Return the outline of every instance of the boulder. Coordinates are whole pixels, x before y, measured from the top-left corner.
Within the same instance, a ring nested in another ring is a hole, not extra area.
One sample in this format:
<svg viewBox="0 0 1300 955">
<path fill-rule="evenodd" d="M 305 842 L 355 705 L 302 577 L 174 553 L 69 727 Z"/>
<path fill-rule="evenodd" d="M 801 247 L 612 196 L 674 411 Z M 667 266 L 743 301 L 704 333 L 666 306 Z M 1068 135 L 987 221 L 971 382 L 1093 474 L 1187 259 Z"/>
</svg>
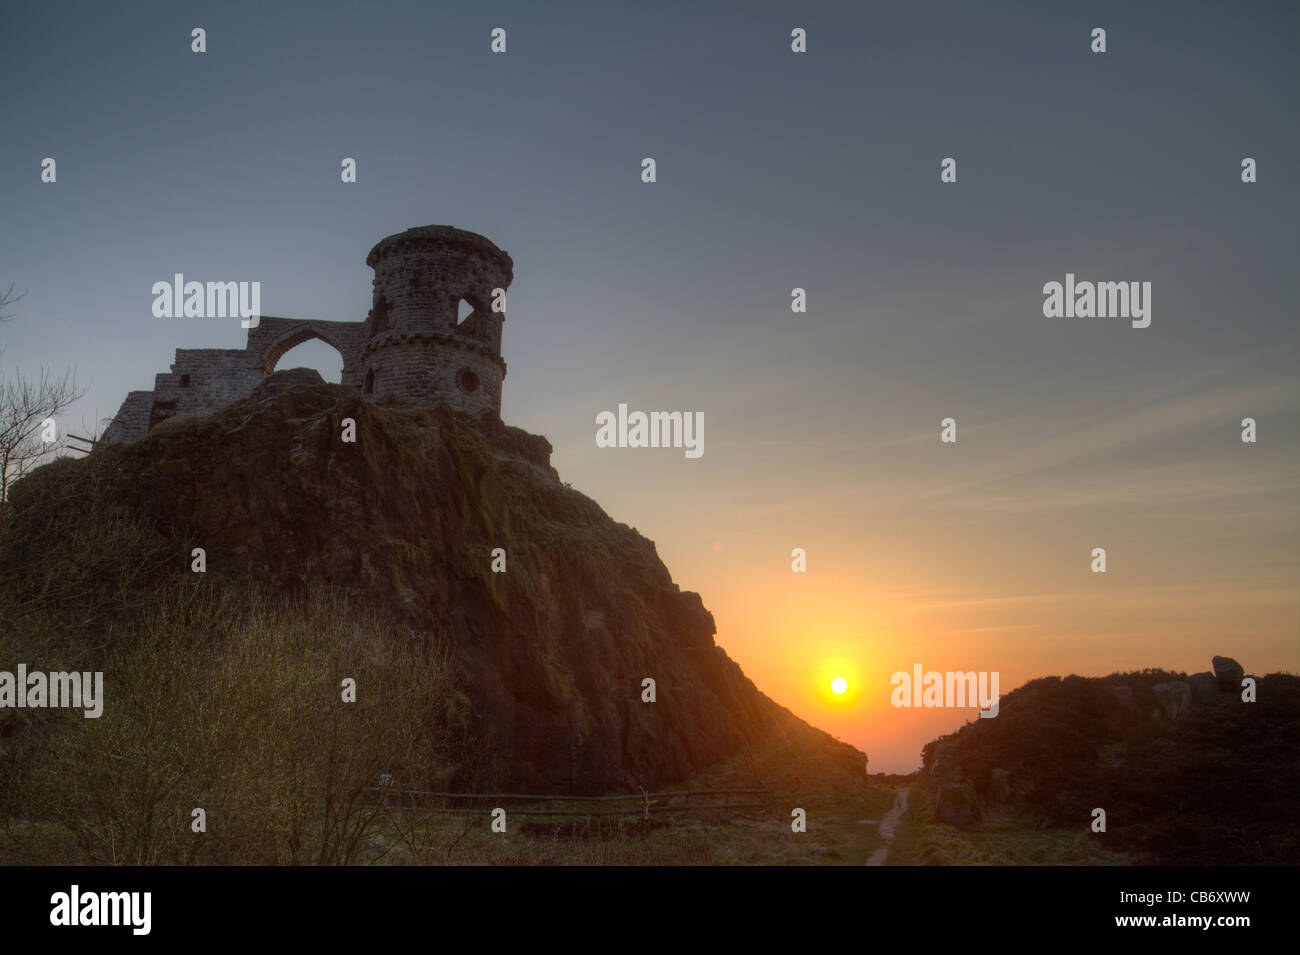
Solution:
<svg viewBox="0 0 1300 955">
<path fill-rule="evenodd" d="M 1152 688 L 1159 709 L 1162 714 L 1172 720 L 1178 720 L 1185 716 L 1190 708 L 1191 696 L 1191 689 L 1186 681 L 1169 681 L 1155 684 Z"/>
<path fill-rule="evenodd" d="M 954 777 L 941 785 L 938 791 L 936 809 L 936 819 L 941 822 L 957 826 L 968 826 L 978 821 L 979 817 L 978 801 L 973 785 L 965 777 Z"/>
<path fill-rule="evenodd" d="M 1244 675 L 1244 668 L 1233 658 L 1218 656 L 1213 656 L 1212 663 L 1214 673 L 1220 689 L 1227 691 L 1238 691 L 1241 687 L 1241 680 Z"/>
<path fill-rule="evenodd" d="M 1189 680 L 1192 695 L 1196 702 L 1204 704 L 1213 702 L 1219 697 L 1219 686 L 1214 674 L 1209 672 L 1200 672 L 1192 675 Z"/>
</svg>

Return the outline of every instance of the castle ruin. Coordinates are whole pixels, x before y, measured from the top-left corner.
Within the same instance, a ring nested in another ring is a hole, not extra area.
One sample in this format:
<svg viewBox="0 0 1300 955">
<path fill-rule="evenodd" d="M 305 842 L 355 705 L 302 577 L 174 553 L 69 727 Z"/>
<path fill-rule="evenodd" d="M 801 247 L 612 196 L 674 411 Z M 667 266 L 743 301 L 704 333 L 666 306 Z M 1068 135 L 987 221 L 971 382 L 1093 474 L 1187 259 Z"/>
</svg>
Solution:
<svg viewBox="0 0 1300 955">
<path fill-rule="evenodd" d="M 337 322 L 263 316 L 249 332 L 244 349 L 177 349 L 170 373 L 156 374 L 153 391 L 131 391 L 100 440 L 109 444 L 143 438 L 153 426 L 171 417 L 212 413 L 228 403 L 247 396 L 275 367 L 284 352 L 314 337 L 334 347 L 343 357 L 341 384 L 357 388 L 371 401 L 393 396 L 422 405 L 446 404 L 470 414 L 500 416 L 501 388 L 507 365 L 500 355 L 505 293 L 513 279 L 513 259 L 485 237 L 448 226 L 423 226 L 384 238 L 371 249 L 365 261 L 374 271 L 372 308 L 363 322 Z M 463 319 L 458 316 L 462 300 L 471 309 Z"/>
</svg>

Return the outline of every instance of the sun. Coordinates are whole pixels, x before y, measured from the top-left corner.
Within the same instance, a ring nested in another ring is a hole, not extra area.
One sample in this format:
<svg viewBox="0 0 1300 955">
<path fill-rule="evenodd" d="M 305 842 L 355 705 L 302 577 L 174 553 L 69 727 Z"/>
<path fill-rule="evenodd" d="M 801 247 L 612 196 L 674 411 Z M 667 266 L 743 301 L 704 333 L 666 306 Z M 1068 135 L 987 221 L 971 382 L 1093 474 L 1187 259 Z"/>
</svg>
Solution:
<svg viewBox="0 0 1300 955">
<path fill-rule="evenodd" d="M 820 705 L 834 711 L 841 711 L 869 702 L 863 699 L 863 690 L 870 685 L 869 672 L 865 668 L 862 660 L 848 656 L 828 656 L 812 660 L 806 686 Z"/>
</svg>

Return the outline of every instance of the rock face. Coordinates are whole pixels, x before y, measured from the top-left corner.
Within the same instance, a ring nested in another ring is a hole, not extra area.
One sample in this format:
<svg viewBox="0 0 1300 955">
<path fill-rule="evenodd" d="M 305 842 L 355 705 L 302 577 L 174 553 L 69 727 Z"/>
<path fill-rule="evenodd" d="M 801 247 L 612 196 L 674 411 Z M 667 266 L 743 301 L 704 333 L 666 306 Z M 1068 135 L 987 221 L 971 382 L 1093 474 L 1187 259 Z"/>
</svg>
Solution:
<svg viewBox="0 0 1300 955">
<path fill-rule="evenodd" d="M 1241 680 L 1244 675 L 1244 669 L 1237 661 L 1229 657 L 1213 656 L 1212 663 L 1215 677 L 1221 690 L 1226 692 L 1237 691 L 1241 690 Z"/>
<path fill-rule="evenodd" d="M 1155 684 L 1152 688 L 1159 709 L 1162 714 L 1172 720 L 1178 720 L 1184 717 L 1190 708 L 1191 696 L 1191 691 L 1188 683 L 1181 681 L 1170 681 Z"/>
<path fill-rule="evenodd" d="M 957 826 L 969 826 L 977 822 L 980 817 L 977 797 L 973 785 L 963 777 L 955 777 L 941 784 L 937 794 L 936 817 L 938 821 Z"/>
<path fill-rule="evenodd" d="M 165 421 L 140 441 L 104 447 L 83 460 L 56 462 L 15 486 L 9 520 L 40 528 L 43 502 L 93 494 L 117 511 L 144 518 L 185 554 L 200 543 L 206 548 L 208 581 L 256 579 L 264 587 L 289 589 L 316 582 L 337 585 L 402 617 L 414 631 L 444 636 L 453 647 L 462 688 L 471 701 L 503 791 L 604 792 L 675 782 L 749 747 L 774 746 L 797 754 L 816 753 L 837 770 L 864 776 L 865 754 L 804 723 L 763 695 L 714 642 L 715 622 L 697 594 L 678 589 L 649 541 L 558 480 L 546 438 L 451 410 L 395 402 L 371 403 L 351 388 L 324 384 L 316 373 L 302 369 L 269 376 L 251 395 L 210 416 Z M 14 575 L 41 556 L 20 546 L 0 556 Z M 657 701 L 642 702 L 642 680 L 655 679 Z M 355 442 L 342 441 L 345 418 L 355 423 Z M 506 573 L 492 572 L 496 548 L 503 551 Z"/>
<path fill-rule="evenodd" d="M 1197 703 L 1210 703 L 1216 700 L 1219 694 L 1219 686 L 1214 674 L 1209 672 L 1200 672 L 1192 675 L 1189 679 L 1192 695 Z"/>
</svg>

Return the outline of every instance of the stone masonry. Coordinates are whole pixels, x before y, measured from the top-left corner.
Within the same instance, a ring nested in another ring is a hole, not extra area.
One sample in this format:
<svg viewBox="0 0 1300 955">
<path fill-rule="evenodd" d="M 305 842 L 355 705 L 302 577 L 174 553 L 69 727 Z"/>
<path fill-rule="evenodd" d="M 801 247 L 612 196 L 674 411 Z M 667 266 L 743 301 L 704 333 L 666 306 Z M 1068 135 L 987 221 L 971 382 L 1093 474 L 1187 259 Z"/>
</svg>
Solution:
<svg viewBox="0 0 1300 955">
<path fill-rule="evenodd" d="M 365 261 L 374 270 L 372 308 L 363 322 L 335 322 L 263 316 L 250 330 L 245 349 L 177 349 L 170 373 L 156 374 L 153 391 L 131 391 L 100 440 L 110 443 L 137 440 L 161 421 L 177 416 L 208 414 L 249 394 L 290 348 L 315 337 L 337 349 L 343 358 L 341 384 L 358 388 L 371 401 L 392 397 L 424 405 L 448 404 L 461 411 L 500 417 L 501 385 L 507 369 L 500 352 L 505 292 L 514 277 L 511 257 L 483 236 L 448 226 L 424 226 L 387 237 L 375 245 Z M 502 311 L 493 311 L 494 294 L 500 289 Z M 457 318 L 462 300 L 471 311 L 462 319 Z"/>
</svg>

